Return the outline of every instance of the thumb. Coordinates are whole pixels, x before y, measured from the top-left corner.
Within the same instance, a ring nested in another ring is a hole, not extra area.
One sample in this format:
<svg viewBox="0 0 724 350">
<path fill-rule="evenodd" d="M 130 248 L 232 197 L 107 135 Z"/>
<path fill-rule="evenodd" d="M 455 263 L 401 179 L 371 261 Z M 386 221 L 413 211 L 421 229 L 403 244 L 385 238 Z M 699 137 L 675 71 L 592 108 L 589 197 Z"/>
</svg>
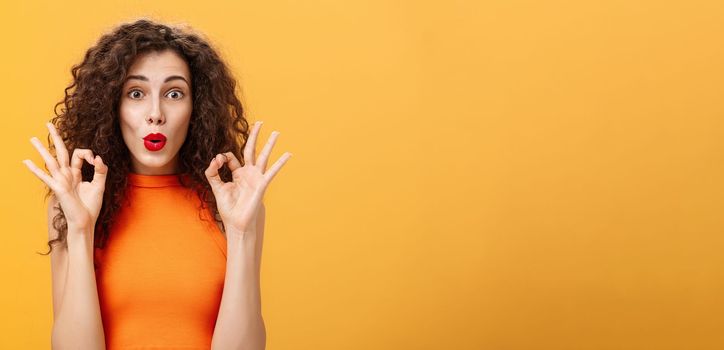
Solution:
<svg viewBox="0 0 724 350">
<path fill-rule="evenodd" d="M 107 165 L 105 165 L 102 159 L 98 154 L 93 159 L 94 171 L 94 175 L 92 181 L 93 184 L 104 187 L 105 185 L 108 169 Z"/>
</svg>

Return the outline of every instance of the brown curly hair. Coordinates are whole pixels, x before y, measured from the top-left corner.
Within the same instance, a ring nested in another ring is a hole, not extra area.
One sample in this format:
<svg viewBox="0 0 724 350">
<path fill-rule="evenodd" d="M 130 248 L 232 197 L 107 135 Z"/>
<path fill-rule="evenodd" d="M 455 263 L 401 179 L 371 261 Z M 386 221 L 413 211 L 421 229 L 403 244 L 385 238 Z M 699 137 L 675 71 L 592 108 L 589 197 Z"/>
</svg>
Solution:
<svg viewBox="0 0 724 350">
<path fill-rule="evenodd" d="M 200 200 L 199 210 L 208 207 L 217 224 L 223 227 L 212 191 L 204 173 L 210 161 L 216 154 L 230 151 L 244 164 L 242 151 L 249 136 L 249 125 L 243 114 L 243 107 L 235 92 L 237 84 L 228 67 L 207 40 L 191 29 L 161 24 L 148 19 L 140 19 L 134 22 L 122 24 L 100 38 L 97 43 L 86 52 L 82 62 L 72 67 L 73 82 L 66 88 L 64 99 L 56 104 L 52 120 L 70 153 L 77 148 L 86 148 L 101 156 L 105 163 L 109 166 L 101 210 L 95 224 L 94 247 L 103 248 L 109 236 L 109 228 L 126 197 L 127 176 L 131 169 L 129 151 L 122 137 L 119 121 L 119 105 L 123 81 L 136 56 L 147 52 L 173 50 L 185 60 L 191 72 L 192 100 L 193 108 L 187 136 L 179 152 L 178 178 L 184 187 L 193 188 Z M 67 224 L 62 208 L 58 205 L 59 212 L 53 219 L 52 225 L 59 232 L 58 237 L 48 241 L 49 251 L 41 255 L 51 254 L 54 244 L 66 244 Z M 91 181 L 94 171 L 92 165 L 84 162 L 82 170 L 83 181 Z M 231 176 L 228 167 L 220 169 L 220 178 L 230 182 Z M 55 151 L 49 134 L 48 141 L 51 152 Z M 52 195 L 52 190 L 48 188 L 45 199 Z"/>
</svg>

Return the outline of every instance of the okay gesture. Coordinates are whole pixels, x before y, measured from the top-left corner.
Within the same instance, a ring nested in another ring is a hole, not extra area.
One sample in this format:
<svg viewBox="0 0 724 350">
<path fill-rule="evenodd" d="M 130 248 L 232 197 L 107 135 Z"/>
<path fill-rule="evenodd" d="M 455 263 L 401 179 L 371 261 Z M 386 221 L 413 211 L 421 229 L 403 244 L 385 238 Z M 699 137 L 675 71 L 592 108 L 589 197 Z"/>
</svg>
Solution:
<svg viewBox="0 0 724 350">
<path fill-rule="evenodd" d="M 255 233 L 257 219 L 265 192 L 271 181 L 292 154 L 286 151 L 267 171 L 267 161 L 278 136 L 279 132 L 273 131 L 265 146 L 259 155 L 258 159 L 255 159 L 255 147 L 257 138 L 262 122 L 257 121 L 254 125 L 250 136 L 243 151 L 245 162 L 244 167 L 232 152 L 217 154 L 211 161 L 205 172 L 206 176 L 216 200 L 217 207 L 227 234 L 236 234 L 241 235 Z M 219 169 L 227 163 L 232 175 L 232 181 L 224 182 L 219 175 Z"/>
</svg>

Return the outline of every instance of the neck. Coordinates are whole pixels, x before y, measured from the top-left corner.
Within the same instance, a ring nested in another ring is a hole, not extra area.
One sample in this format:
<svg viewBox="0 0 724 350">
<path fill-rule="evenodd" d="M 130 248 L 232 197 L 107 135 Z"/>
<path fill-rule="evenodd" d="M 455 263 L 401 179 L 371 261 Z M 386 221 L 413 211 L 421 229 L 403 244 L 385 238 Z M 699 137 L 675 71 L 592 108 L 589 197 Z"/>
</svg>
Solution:
<svg viewBox="0 0 724 350">
<path fill-rule="evenodd" d="M 161 166 L 149 166 L 144 164 L 140 162 L 136 159 L 132 157 L 131 162 L 131 172 L 136 174 L 143 175 L 171 175 L 176 174 L 179 172 L 177 164 L 178 164 L 178 159 L 176 157 L 166 164 Z"/>
</svg>

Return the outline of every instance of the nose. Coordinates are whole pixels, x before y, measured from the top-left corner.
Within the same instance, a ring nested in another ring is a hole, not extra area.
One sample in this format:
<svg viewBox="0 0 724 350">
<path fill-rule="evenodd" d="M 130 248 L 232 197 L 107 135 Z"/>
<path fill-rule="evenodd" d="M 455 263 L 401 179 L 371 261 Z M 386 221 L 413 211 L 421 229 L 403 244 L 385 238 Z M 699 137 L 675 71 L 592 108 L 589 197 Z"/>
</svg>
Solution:
<svg viewBox="0 0 724 350">
<path fill-rule="evenodd" d="M 161 114 L 160 103 L 158 100 L 154 101 L 150 112 L 146 118 L 147 123 L 151 125 L 155 124 L 159 125 L 164 123 L 165 119 L 162 113 Z"/>
</svg>

